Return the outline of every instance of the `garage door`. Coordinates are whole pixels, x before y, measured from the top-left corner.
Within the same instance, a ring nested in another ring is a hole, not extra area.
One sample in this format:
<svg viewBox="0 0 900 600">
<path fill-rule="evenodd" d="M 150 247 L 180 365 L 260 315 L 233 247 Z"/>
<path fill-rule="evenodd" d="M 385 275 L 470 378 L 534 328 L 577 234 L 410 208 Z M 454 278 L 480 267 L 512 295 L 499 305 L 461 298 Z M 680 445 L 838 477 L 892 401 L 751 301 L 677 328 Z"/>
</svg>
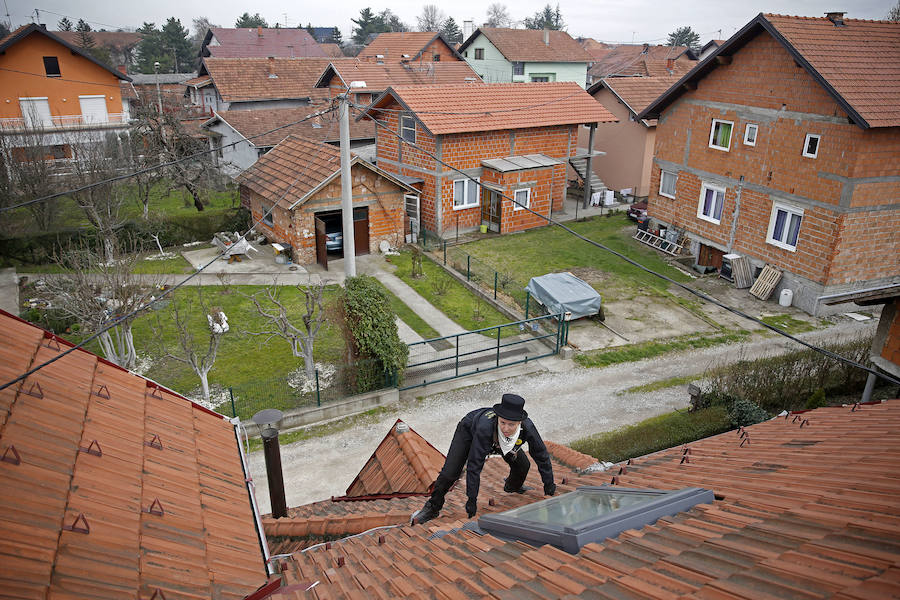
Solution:
<svg viewBox="0 0 900 600">
<path fill-rule="evenodd" d="M 108 123 L 108 116 L 105 96 L 79 96 L 79 100 L 81 107 L 83 122 L 87 124 Z"/>
</svg>

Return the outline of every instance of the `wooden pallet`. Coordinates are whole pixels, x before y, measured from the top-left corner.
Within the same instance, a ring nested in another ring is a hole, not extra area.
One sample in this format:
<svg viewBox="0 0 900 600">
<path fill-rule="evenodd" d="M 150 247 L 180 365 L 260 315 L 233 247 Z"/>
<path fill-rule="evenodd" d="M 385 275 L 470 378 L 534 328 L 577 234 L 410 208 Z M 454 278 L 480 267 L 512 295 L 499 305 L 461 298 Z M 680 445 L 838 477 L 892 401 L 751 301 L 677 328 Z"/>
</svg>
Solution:
<svg viewBox="0 0 900 600">
<path fill-rule="evenodd" d="M 635 239 L 652 247 L 667 253 L 673 256 L 677 256 L 682 251 L 682 246 L 673 242 L 644 230 L 638 230 L 633 237 Z"/>
<path fill-rule="evenodd" d="M 741 289 L 752 287 L 753 279 L 751 268 L 751 264 L 749 258 L 745 256 L 743 256 L 731 260 L 732 266 L 732 276 L 736 288 Z"/>
<path fill-rule="evenodd" d="M 750 294 L 764 301 L 769 298 L 782 277 L 782 272 L 769 265 L 766 265 L 750 290 Z"/>
</svg>

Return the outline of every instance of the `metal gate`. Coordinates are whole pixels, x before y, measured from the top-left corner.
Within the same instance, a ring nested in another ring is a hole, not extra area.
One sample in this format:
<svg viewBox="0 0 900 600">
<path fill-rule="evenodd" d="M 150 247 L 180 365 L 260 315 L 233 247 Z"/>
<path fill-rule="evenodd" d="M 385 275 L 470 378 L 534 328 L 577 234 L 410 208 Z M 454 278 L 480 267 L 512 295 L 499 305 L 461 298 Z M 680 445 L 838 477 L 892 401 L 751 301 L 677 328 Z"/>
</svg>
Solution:
<svg viewBox="0 0 900 600">
<path fill-rule="evenodd" d="M 567 340 L 567 323 L 561 316 L 544 315 L 528 319 L 444 337 L 431 339 L 409 344 L 409 357 L 400 390 L 409 389 L 521 363 L 557 354 Z"/>
<path fill-rule="evenodd" d="M 315 231 L 316 253 L 317 261 L 321 266 L 327 270 L 328 266 L 328 260 L 327 255 L 325 223 L 322 219 L 316 217 L 314 222 L 315 224 Z"/>
</svg>

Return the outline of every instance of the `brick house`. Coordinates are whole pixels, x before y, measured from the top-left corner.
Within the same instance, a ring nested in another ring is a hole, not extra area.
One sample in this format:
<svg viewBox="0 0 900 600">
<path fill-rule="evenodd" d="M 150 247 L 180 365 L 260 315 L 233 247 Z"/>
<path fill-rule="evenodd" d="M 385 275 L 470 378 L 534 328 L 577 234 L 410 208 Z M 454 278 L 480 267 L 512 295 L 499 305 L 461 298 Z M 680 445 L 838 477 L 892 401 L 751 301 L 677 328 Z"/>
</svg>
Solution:
<svg viewBox="0 0 900 600">
<path fill-rule="evenodd" d="M 362 61 L 378 63 L 465 61 L 455 48 L 455 44 L 450 44 L 440 32 L 386 32 L 380 34 L 359 52 L 357 58 Z"/>
<path fill-rule="evenodd" d="M 483 27 L 473 32 L 460 46 L 459 51 L 480 76 L 488 83 L 523 82 L 561 82 L 572 81 L 586 88 L 588 68 L 595 58 L 565 31 L 536 30 Z"/>
<path fill-rule="evenodd" d="M 253 221 L 261 221 L 254 228 L 271 241 L 291 245 L 293 261 L 300 264 L 320 263 L 327 267 L 329 249 L 326 245 L 325 234 L 342 232 L 341 203 L 340 150 L 334 146 L 290 135 L 238 177 L 242 205 L 250 209 Z M 357 255 L 375 252 L 383 240 L 393 246 L 403 242 L 405 230 L 405 206 L 408 201 L 415 202 L 418 190 L 355 155 L 351 161 L 351 176 L 353 181 L 354 235 Z M 270 207 L 272 214 L 263 218 Z"/>
<path fill-rule="evenodd" d="M 767 262 L 785 272 L 775 296 L 785 287 L 793 291 L 794 304 L 815 315 L 823 311 L 819 297 L 900 282 L 900 23 L 843 19 L 843 13 L 831 13 L 825 18 L 758 15 L 637 117 L 658 120 L 655 157 L 650 186 L 649 215 L 658 221 L 687 233 L 700 264 L 720 266 L 722 253 L 745 254 L 757 268 Z"/>
<path fill-rule="evenodd" d="M 422 191 L 419 210 L 411 214 L 424 229 L 442 236 L 474 230 L 482 225 L 503 234 L 547 224 L 545 219 L 515 204 L 512 199 L 546 217 L 562 209 L 566 188 L 566 161 L 576 154 L 578 127 L 583 124 L 612 122 L 616 119 L 574 82 L 471 85 L 399 86 L 388 89 L 358 118 L 371 118 L 383 125 L 376 127 L 377 166 L 416 182 Z"/>
</svg>

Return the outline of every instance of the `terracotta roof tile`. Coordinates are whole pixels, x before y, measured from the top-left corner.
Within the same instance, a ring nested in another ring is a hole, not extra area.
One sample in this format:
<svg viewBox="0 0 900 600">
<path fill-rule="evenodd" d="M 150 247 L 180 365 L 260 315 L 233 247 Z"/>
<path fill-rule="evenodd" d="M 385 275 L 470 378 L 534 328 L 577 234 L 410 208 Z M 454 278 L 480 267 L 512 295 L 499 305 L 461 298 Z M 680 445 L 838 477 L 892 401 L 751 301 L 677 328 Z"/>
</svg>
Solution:
<svg viewBox="0 0 900 600">
<path fill-rule="evenodd" d="M 622 44 L 613 48 L 603 57 L 592 66 L 589 72 L 592 77 L 599 78 L 614 76 L 657 76 L 665 74 L 660 71 L 666 68 L 668 60 L 674 60 L 674 67 L 683 75 L 698 63 L 682 55 L 686 52 L 687 48 L 683 46 L 650 46 Z"/>
<path fill-rule="evenodd" d="M 354 59 L 316 58 L 275 58 L 271 61 L 267 58 L 210 58 L 203 60 L 206 72 L 211 76 L 220 95 L 225 102 L 311 98 L 320 99 L 328 97 L 328 90 L 315 90 L 315 85 L 319 77 L 330 63 L 343 60 L 354 61 Z M 270 78 L 270 67 L 275 76 Z"/>
<path fill-rule="evenodd" d="M 467 42 L 473 41 L 479 31 L 501 52 L 508 61 L 535 62 L 580 62 L 589 63 L 595 61 L 594 57 L 566 32 L 553 30 L 546 32 L 549 36 L 549 44 L 544 43 L 544 31 L 540 30 L 499 28 L 481 27 Z M 461 49 L 465 49 L 470 44 L 464 43 Z"/>
<path fill-rule="evenodd" d="M 314 112 L 315 107 L 300 107 L 302 108 L 262 109 L 224 111 L 218 113 L 210 122 L 218 118 L 224 121 L 235 130 L 258 147 L 274 146 L 289 136 L 297 136 L 318 141 L 339 141 L 339 126 L 330 115 L 299 122 Z M 375 139 L 375 124 L 370 121 L 354 121 L 350 122 L 350 140 Z M 297 124 L 282 127 L 290 122 Z"/>
<path fill-rule="evenodd" d="M 599 84 L 607 88 L 627 106 L 635 116 L 645 109 L 655 100 L 673 85 L 680 80 L 681 75 L 670 75 L 659 77 L 610 77 L 602 80 Z M 656 124 L 654 119 L 650 124 Z"/>
<path fill-rule="evenodd" d="M 382 55 L 385 61 L 398 62 L 402 60 L 404 55 L 408 55 L 410 60 L 414 60 L 427 45 L 439 35 L 437 32 L 389 32 L 381 33 L 369 44 L 361 50 L 358 56 L 361 59 L 375 59 L 377 55 Z"/>
<path fill-rule="evenodd" d="M 301 199 L 323 181 L 340 170 L 340 152 L 338 148 L 327 144 L 295 136 L 288 136 L 237 178 L 238 182 L 266 198 L 277 199 L 278 206 L 287 209 L 297 201 Z"/>
<path fill-rule="evenodd" d="M 828 83 L 843 98 L 873 127 L 900 126 L 900 23 L 895 22 L 843 19 L 843 26 L 835 26 L 829 19 L 775 15 L 763 16 L 784 38 Z"/>
<path fill-rule="evenodd" d="M 669 489 L 698 485 L 714 490 L 718 499 L 602 542 L 588 544 L 575 556 L 548 546 L 537 548 L 469 531 L 460 510 L 465 490 L 452 489 L 440 518 L 421 526 L 384 529 L 293 554 L 285 563 L 288 584 L 301 580 L 320 581 L 315 593 L 320 598 L 381 597 L 388 595 L 418 595 L 422 597 L 454 597 L 452 590 L 478 597 L 619 598 L 888 598 L 900 593 L 900 499 L 900 483 L 893 475 L 900 465 L 900 399 L 853 410 L 848 407 L 825 408 L 748 427 L 745 434 L 730 432 L 636 459 L 605 473 L 584 474 L 555 472 L 562 493 L 579 485 L 608 483 L 614 474 L 619 486 Z M 479 514 L 503 510 L 540 499 L 536 491 L 521 495 L 497 493 L 506 469 L 503 461 L 487 460 L 483 474 Z M 291 522 L 303 522 L 303 511 L 324 512 L 341 505 L 362 505 L 371 513 L 400 513 L 421 503 L 421 498 L 389 501 L 322 503 L 292 509 Z M 533 468 L 526 483 L 541 485 Z"/>
<path fill-rule="evenodd" d="M 131 49 L 135 47 L 140 43 L 144 36 L 143 34 L 136 32 L 91 31 L 89 34 L 93 38 L 96 45 L 102 47 L 106 46 L 114 48 L 118 50 Z M 74 31 L 53 31 L 52 33 L 72 45 L 77 46 L 81 46 L 81 41 L 80 32 Z"/>
<path fill-rule="evenodd" d="M 409 64 L 358 62 L 341 61 L 334 65 L 336 71 L 345 84 L 355 81 L 365 82 L 365 87 L 354 87 L 354 92 L 380 92 L 392 86 L 409 85 L 483 83 L 481 79 L 468 63 L 459 61 L 414 63 Z"/>
<path fill-rule="evenodd" d="M 326 56 L 337 58 L 341 58 L 345 57 L 344 53 L 339 45 L 335 43 L 320 43 L 319 45 L 321 49 L 322 49 Z"/>
<path fill-rule="evenodd" d="M 557 82 L 553 83 L 508 83 L 477 85 L 455 85 L 401 86 L 390 88 L 368 109 L 367 113 L 387 105 L 395 98 L 402 103 L 434 135 L 479 131 L 485 131 L 615 121 L 615 117 L 599 104 L 575 82 Z"/>
<path fill-rule="evenodd" d="M 204 50 L 209 52 L 211 56 L 219 58 L 246 58 L 250 57 L 265 58 L 270 56 L 291 58 L 296 57 L 323 57 L 328 56 L 305 29 L 295 28 L 263 28 L 261 37 L 257 28 L 210 28 L 220 45 L 206 45 Z"/>
<path fill-rule="evenodd" d="M 158 588 L 208 598 L 242 598 L 267 581 L 233 428 L 225 419 L 102 360 L 83 350 L 76 350 L 0 393 L 0 450 L 15 446 L 21 463 L 0 462 L 0 588 L 15 597 L 61 597 L 73 590 L 81 597 L 136 596 Z M 6 381 L 65 350 L 70 344 L 0 311 L 0 325 L 4 333 L 0 351 L 0 380 Z M 158 433 L 163 449 L 145 445 Z M 162 508 L 162 515 L 147 513 L 150 508 Z"/>
</svg>

